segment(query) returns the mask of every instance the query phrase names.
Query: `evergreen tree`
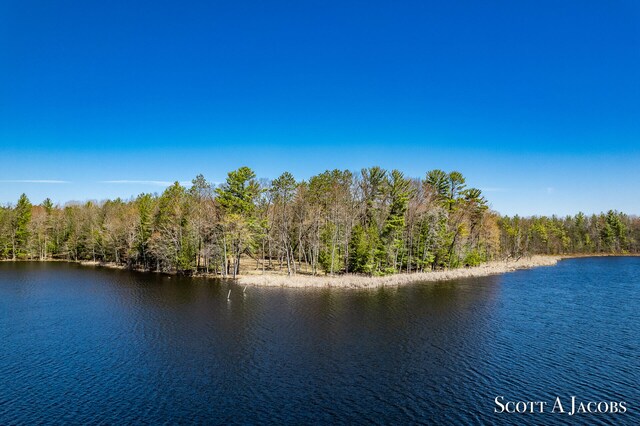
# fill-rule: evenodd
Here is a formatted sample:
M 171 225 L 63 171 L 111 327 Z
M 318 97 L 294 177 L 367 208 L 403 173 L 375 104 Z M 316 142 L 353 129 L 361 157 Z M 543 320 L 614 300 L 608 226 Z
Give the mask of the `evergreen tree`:
M 252 237 L 258 232 L 255 214 L 256 202 L 260 192 L 260 187 L 255 178 L 255 174 L 249 167 L 243 167 L 229 173 L 225 183 L 216 189 L 217 200 L 221 207 L 225 216 L 221 222 L 222 236 L 222 241 L 224 248 L 225 275 L 231 273 L 234 279 L 239 272 L 241 255 L 246 251 L 251 249 L 254 242 Z M 233 266 L 230 271 L 230 261 L 229 254 L 233 259 Z
M 241 259 L 254 259 L 256 267 L 288 272 L 381 274 L 474 265 L 497 258 L 510 261 L 534 254 L 640 252 L 640 218 L 613 211 L 589 216 L 579 213 L 575 216 L 507 217 L 490 211 L 480 189 L 467 188 L 465 179 L 459 172 L 429 171 L 423 179 L 408 179 L 399 171 L 388 172 L 378 167 L 363 169 L 355 179 L 350 171 L 330 170 L 311 177 L 307 182 L 299 182 L 287 171 L 273 181 L 265 180 L 259 183 L 251 169 L 242 167 L 229 173 L 225 182 L 214 190 L 202 175 L 196 176 L 188 190 L 176 182 L 159 195 L 143 194 L 130 202 L 119 199 L 101 202 L 71 203 L 61 207 L 46 199 L 39 206 L 32 206 L 26 195 L 22 195 L 15 206 L 0 206 L 0 259 L 61 259 L 112 262 L 130 267 L 191 274 L 196 271 L 207 271 L 226 276 L 239 274 Z
M 382 272 L 387 273 L 393 273 L 398 271 L 401 264 L 404 246 L 403 241 L 403 233 L 405 229 L 405 216 L 411 191 L 410 181 L 398 170 L 393 170 L 387 182 L 387 191 L 390 203 L 389 211 L 382 230 L 381 237 L 381 242 L 382 246 L 380 252 L 381 258 Z
M 12 255 L 13 259 L 26 257 L 29 254 L 27 250 L 29 234 L 29 225 L 32 215 L 32 205 L 24 192 L 19 199 L 14 210 L 12 226 L 13 230 L 13 242 Z
M 149 251 L 149 245 L 152 234 L 153 224 L 153 199 L 151 194 L 141 194 L 136 198 L 136 203 L 138 214 L 138 228 L 136 244 L 138 253 L 138 257 L 141 261 L 144 268 L 150 268 L 152 260 Z

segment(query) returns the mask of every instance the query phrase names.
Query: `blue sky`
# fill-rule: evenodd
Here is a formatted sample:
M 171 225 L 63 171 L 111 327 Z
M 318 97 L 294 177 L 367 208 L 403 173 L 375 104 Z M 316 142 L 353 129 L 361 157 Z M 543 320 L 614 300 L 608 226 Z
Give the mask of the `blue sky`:
M 58 202 L 131 196 L 143 192 L 161 192 L 165 181 L 188 181 L 200 172 L 211 181 L 222 181 L 228 171 L 247 164 L 261 177 L 273 178 L 288 169 L 300 180 L 329 168 L 359 169 L 377 164 L 418 178 L 432 168 L 462 171 L 470 185 L 483 188 L 494 209 L 506 214 L 565 214 L 616 209 L 640 215 L 640 3 L 633 1 L 579 1 L 324 2 L 234 1 L 230 2 L 126 1 L 8 1 L 0 2 L 0 203 L 14 202 L 23 191 L 36 203 L 48 196 Z

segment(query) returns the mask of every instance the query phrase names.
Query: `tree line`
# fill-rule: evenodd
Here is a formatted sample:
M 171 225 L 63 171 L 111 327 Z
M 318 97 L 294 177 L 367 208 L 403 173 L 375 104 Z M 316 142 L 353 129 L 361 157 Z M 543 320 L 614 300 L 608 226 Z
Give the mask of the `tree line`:
M 507 217 L 490 210 L 480 189 L 468 187 L 462 173 L 431 170 L 421 178 L 408 178 L 401 171 L 371 167 L 356 173 L 344 170 L 325 171 L 305 181 L 297 181 L 289 171 L 272 180 L 258 180 L 251 169 L 242 167 L 229 173 L 224 183 L 215 186 L 199 174 L 188 188 L 176 182 L 161 194 L 142 194 L 134 199 L 54 205 L 48 198 L 39 205 L 32 205 L 26 195 L 22 195 L 14 206 L 0 207 L 0 259 L 58 259 L 109 262 L 135 269 L 184 273 L 210 273 L 233 278 L 241 272 L 240 267 L 262 271 L 284 271 L 288 273 L 329 274 L 353 273 L 379 275 L 478 265 L 485 261 L 537 254 L 595 253 L 636 253 L 640 251 L 640 219 L 614 211 L 588 216 L 581 213 L 571 217 Z

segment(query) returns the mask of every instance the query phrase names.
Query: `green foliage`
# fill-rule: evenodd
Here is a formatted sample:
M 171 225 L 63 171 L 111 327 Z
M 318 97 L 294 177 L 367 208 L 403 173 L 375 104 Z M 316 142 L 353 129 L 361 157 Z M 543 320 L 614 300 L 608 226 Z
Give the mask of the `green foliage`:
M 603 227 L 601 233 L 602 240 L 606 250 L 615 253 L 624 251 L 627 242 L 626 240 L 627 230 L 623 222 L 620 214 L 611 210 L 606 213 Z
M 319 264 L 325 272 L 332 274 L 339 272 L 343 269 L 344 261 L 344 252 L 341 246 L 336 243 L 341 237 L 341 232 L 339 227 L 335 224 L 331 223 L 327 223 L 323 228 L 320 235 L 321 247 L 319 254 Z
M 449 197 L 449 193 L 448 176 L 445 172 L 439 169 L 435 169 L 427 172 L 425 184 L 429 187 L 436 197 L 438 201 L 446 203 Z
M 197 200 L 200 201 L 204 199 L 210 195 L 211 189 L 211 185 L 206 180 L 202 174 L 198 174 L 192 181 L 192 186 L 189 190 L 189 194 Z
M 169 269 L 177 270 L 179 272 L 188 273 L 194 269 L 196 260 L 193 254 L 190 237 L 193 230 L 190 220 L 190 207 L 191 200 L 186 189 L 176 181 L 172 186 L 168 187 L 159 198 L 154 223 L 155 232 L 149 242 L 150 249 L 157 260 L 163 264 Z M 142 208 L 146 215 L 150 207 L 144 197 L 140 199 L 139 208 Z M 142 229 L 147 226 L 141 220 L 139 227 Z
M 349 242 L 349 256 L 348 263 L 350 272 L 355 273 L 372 274 L 378 270 L 376 259 L 376 250 L 379 245 L 379 237 L 376 225 L 372 223 L 366 230 L 361 224 L 357 224 L 353 229 L 351 234 L 351 238 Z
M 387 184 L 387 193 L 390 200 L 390 204 L 389 211 L 382 230 L 381 237 L 381 246 L 379 250 L 380 257 L 379 259 L 383 272 L 388 273 L 393 273 L 398 271 L 399 264 L 404 246 L 403 241 L 403 235 L 405 228 L 405 215 L 407 210 L 409 198 L 412 194 L 409 180 L 404 178 L 403 174 L 397 170 L 393 170 Z
M 216 189 L 217 200 L 225 216 L 221 222 L 221 228 L 223 235 L 223 252 L 232 255 L 234 261 L 232 273 L 234 277 L 239 273 L 241 255 L 246 251 L 251 251 L 257 244 L 256 240 L 261 231 L 260 222 L 255 218 L 256 206 L 261 190 L 259 183 L 255 179 L 255 174 L 249 167 L 242 167 L 229 173 L 225 183 Z M 228 268 L 228 258 L 224 267 Z
M 136 244 L 139 256 L 142 260 L 143 264 L 146 264 L 146 260 L 148 255 L 149 243 L 152 235 L 153 225 L 153 217 L 154 201 L 151 194 L 141 194 L 136 200 L 136 204 L 138 212 L 139 221 L 138 222 L 138 231 L 136 235 Z
M 159 195 L 143 194 L 131 201 L 117 200 L 55 206 L 49 198 L 34 208 L 24 193 L 14 206 L 0 206 L 0 259 L 39 258 L 92 259 L 140 268 L 189 274 L 204 270 L 228 276 L 244 273 L 240 268 L 241 258 L 251 269 L 333 274 L 346 272 L 373 275 L 477 265 L 492 259 L 514 259 L 534 254 L 591 253 L 640 253 L 640 218 L 613 211 L 587 216 L 581 213 L 565 217 L 502 217 L 490 210 L 480 189 L 467 186 L 466 179 L 457 171 L 430 170 L 423 180 L 409 179 L 397 170 L 388 172 L 378 167 L 363 169 L 357 177 L 347 170 L 328 170 L 299 183 L 287 171 L 272 181 L 259 183 L 251 169 L 243 167 L 229 173 L 225 182 L 214 190 L 202 175 L 196 176 L 188 190 L 176 182 Z
M 366 169 L 362 169 L 361 174 L 362 179 L 360 185 L 363 195 L 364 206 L 365 208 L 363 220 L 365 225 L 368 225 L 374 221 L 378 221 L 381 208 L 382 199 L 385 193 L 386 179 L 387 172 L 379 167 L 373 167 Z
M 449 229 L 448 216 L 443 214 L 444 215 L 440 215 L 439 219 L 436 225 L 436 241 L 432 267 L 435 269 L 439 269 L 444 268 L 451 264 L 451 257 L 452 253 L 451 248 L 454 242 L 454 230 Z
M 194 262 L 196 254 L 196 247 L 192 238 L 190 238 L 186 235 L 183 235 L 180 240 L 180 243 L 177 252 L 175 268 L 178 271 L 184 274 L 190 274 L 194 271 L 196 266 Z
M 54 207 L 53 202 L 48 198 L 47 198 L 43 201 L 42 205 L 48 215 L 50 215 Z
M 12 245 L 10 237 L 10 233 L 8 229 L 8 225 L 11 221 L 11 215 L 12 211 L 8 208 L 0 206 L 0 258 L 4 259 L 9 257 L 12 249 Z
M 215 190 L 218 202 L 226 212 L 236 214 L 247 215 L 251 215 L 255 208 L 255 201 L 260 192 L 260 188 L 255 178 L 255 174 L 249 167 L 242 167 L 237 170 L 229 172 L 225 183 Z
M 471 249 L 473 250 L 468 251 L 463 260 L 464 266 L 471 266 L 469 267 L 477 266 L 487 261 L 485 253 L 480 250 L 476 249 Z
M 441 170 L 438 169 L 427 172 L 427 177 L 425 183 L 430 190 L 435 196 L 436 200 L 442 204 L 447 210 L 452 211 L 462 199 L 476 199 L 481 200 L 480 195 L 480 190 L 474 189 L 465 191 L 466 185 L 466 180 L 460 172 L 454 171 L 447 173 Z
M 581 212 L 572 217 L 560 218 L 555 216 L 523 218 L 516 216 L 512 218 L 504 217 L 500 219 L 500 224 L 503 234 L 503 251 L 512 256 L 518 256 L 527 254 L 598 253 L 623 253 L 631 251 L 635 252 L 639 249 L 638 240 L 630 238 L 630 227 L 640 227 L 638 220 L 614 211 L 609 211 L 605 214 L 595 215 L 588 217 Z
M 292 174 L 288 172 L 284 172 L 281 176 L 276 179 L 272 181 L 270 191 L 274 196 L 276 202 L 285 203 L 290 202 L 294 196 L 297 185 L 296 181 Z
M 14 258 L 22 258 L 28 256 L 27 247 L 28 239 L 30 234 L 28 226 L 31 220 L 32 214 L 32 205 L 24 192 L 19 199 L 14 210 L 13 222 L 14 242 Z

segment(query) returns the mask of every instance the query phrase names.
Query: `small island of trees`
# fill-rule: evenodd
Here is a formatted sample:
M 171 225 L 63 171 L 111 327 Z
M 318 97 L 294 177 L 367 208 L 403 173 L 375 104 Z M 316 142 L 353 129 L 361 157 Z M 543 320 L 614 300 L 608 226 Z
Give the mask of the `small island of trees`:
M 566 254 L 637 253 L 640 248 L 640 218 L 613 211 L 588 216 L 581 213 L 565 217 L 506 217 L 492 211 L 480 189 L 468 187 L 462 173 L 431 170 L 422 178 L 407 178 L 401 171 L 371 167 L 356 173 L 344 170 L 325 171 L 305 181 L 298 181 L 287 171 L 274 180 L 258 180 L 251 169 L 243 167 L 229 173 L 224 183 L 214 186 L 199 174 L 188 189 L 176 182 L 161 194 L 142 194 L 134 199 L 54 205 L 49 198 L 34 206 L 24 193 L 14 206 L 0 207 L 0 260 L 62 260 L 110 263 L 134 269 L 187 274 L 205 273 L 234 278 L 243 270 L 276 271 L 291 274 L 350 274 L 382 275 L 478 265 L 489 260 L 516 258 L 536 254 Z

